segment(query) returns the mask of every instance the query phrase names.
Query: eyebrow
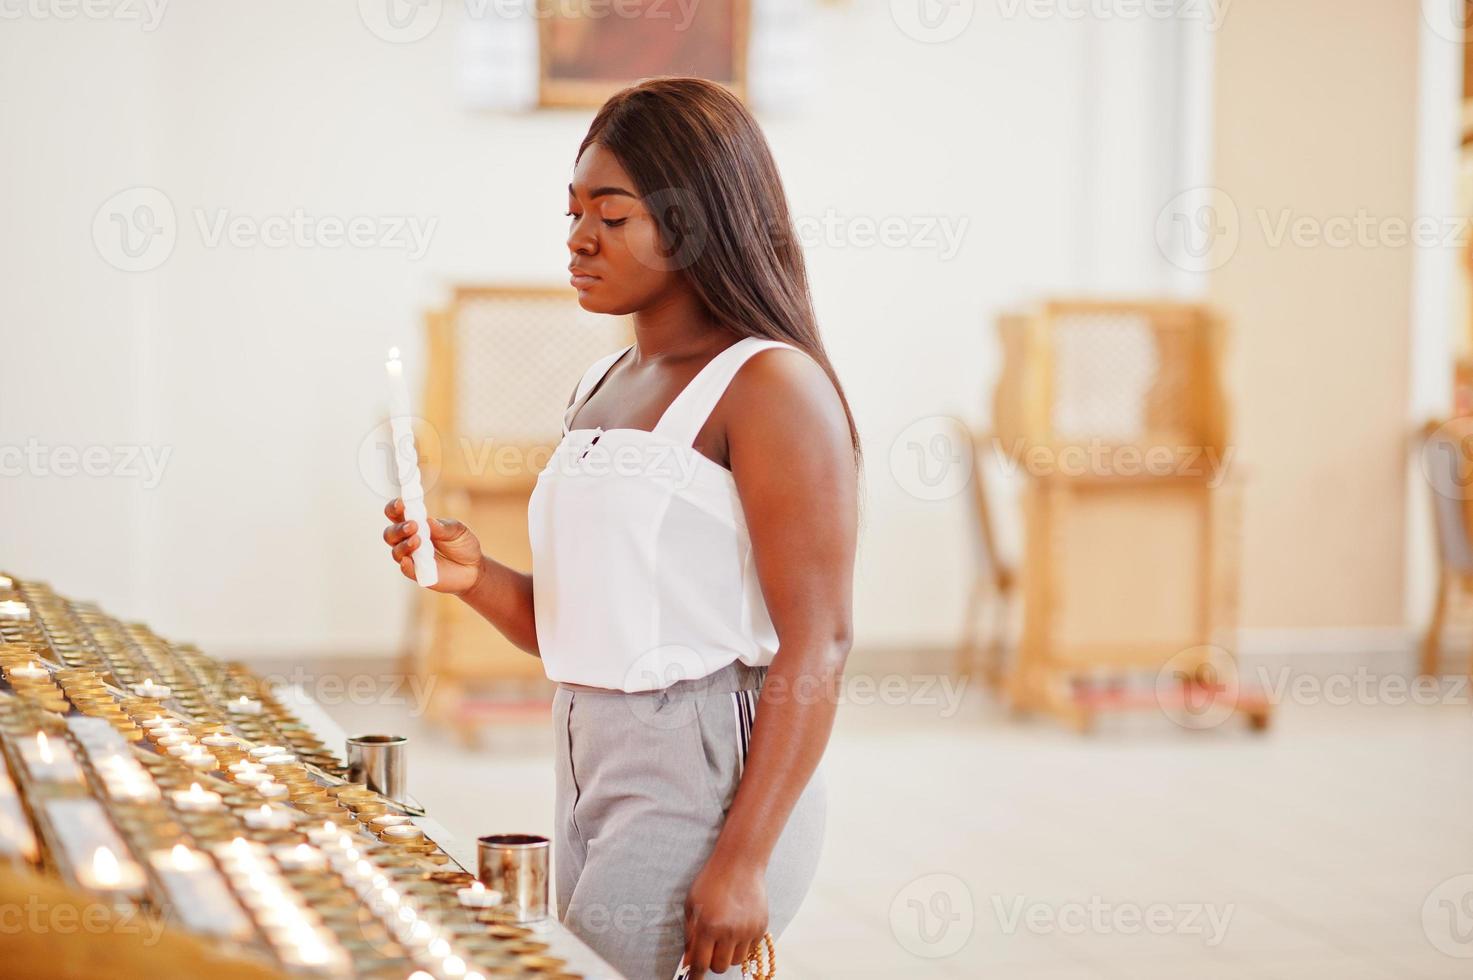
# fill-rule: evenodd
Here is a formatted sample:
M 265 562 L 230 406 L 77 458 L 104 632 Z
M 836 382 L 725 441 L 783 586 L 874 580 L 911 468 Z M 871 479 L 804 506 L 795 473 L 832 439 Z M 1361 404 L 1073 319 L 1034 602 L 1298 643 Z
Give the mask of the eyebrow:
M 625 196 L 634 198 L 638 195 L 624 188 L 612 186 L 606 186 L 593 189 L 588 196 L 591 199 L 609 195 Z M 569 183 L 568 190 L 570 195 L 576 196 L 573 185 Z

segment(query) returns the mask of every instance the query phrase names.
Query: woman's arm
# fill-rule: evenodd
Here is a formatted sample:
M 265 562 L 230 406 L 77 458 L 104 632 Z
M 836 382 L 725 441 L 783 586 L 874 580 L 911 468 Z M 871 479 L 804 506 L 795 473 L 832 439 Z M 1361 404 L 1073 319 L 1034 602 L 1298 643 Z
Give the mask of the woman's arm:
M 430 522 L 430 539 L 435 551 L 439 581 L 431 588 L 435 591 L 458 596 L 495 627 L 517 647 L 535 656 L 539 654 L 535 624 L 531 575 L 517 571 L 482 554 L 478 538 L 459 520 L 434 518 Z M 385 514 L 392 522 L 384 531 L 384 539 L 392 548 L 392 556 L 406 577 L 415 580 L 412 553 L 419 543 L 418 522 L 404 520 L 402 501 L 396 498 L 385 507 Z
M 831 731 L 852 628 L 852 584 L 857 532 L 857 475 L 846 415 L 831 381 L 815 362 L 797 351 L 773 350 L 755 354 L 734 380 L 718 410 L 724 418 L 729 457 L 752 542 L 757 574 L 780 643 L 760 697 L 744 772 L 712 855 L 694 884 L 686 903 L 687 960 L 697 978 L 707 969 L 719 973 L 744 957 L 750 943 L 767 929 L 765 874 L 770 856 L 792 810 L 819 763 Z

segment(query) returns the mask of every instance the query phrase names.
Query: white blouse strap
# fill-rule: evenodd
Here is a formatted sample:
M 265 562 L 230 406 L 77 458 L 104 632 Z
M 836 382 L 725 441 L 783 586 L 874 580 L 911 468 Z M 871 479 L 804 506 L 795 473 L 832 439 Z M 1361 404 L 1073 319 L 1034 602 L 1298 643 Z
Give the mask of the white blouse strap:
M 742 365 L 754 354 L 773 347 L 793 347 L 784 341 L 748 336 L 738 341 L 712 358 L 677 396 L 660 419 L 653 431 L 681 445 L 691 445 Z
M 617 361 L 635 345 L 631 344 L 623 348 L 607 355 L 594 362 L 584 373 L 578 384 L 573 403 L 567 407 L 563 416 L 563 434 L 568 435 L 572 418 L 590 395 L 593 388 Z

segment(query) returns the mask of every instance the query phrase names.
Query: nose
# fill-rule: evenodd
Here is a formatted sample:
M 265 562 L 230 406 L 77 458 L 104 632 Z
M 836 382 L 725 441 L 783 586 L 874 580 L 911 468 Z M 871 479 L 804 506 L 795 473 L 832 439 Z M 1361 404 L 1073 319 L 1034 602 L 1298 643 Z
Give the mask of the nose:
M 569 250 L 576 255 L 594 255 L 597 250 L 597 239 L 588 229 L 586 213 L 582 218 L 574 220 L 569 233 L 567 241 Z

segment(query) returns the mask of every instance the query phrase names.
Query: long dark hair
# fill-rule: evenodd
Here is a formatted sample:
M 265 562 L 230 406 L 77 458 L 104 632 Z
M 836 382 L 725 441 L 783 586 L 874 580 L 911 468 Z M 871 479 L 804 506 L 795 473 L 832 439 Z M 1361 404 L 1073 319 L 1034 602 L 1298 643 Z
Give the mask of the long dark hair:
M 618 92 L 602 104 L 579 148 L 578 157 L 594 142 L 604 146 L 621 162 L 656 221 L 668 260 L 681 271 L 713 321 L 733 334 L 783 340 L 805 351 L 824 369 L 839 395 L 849 424 L 857 468 L 863 459 L 853 413 L 821 340 L 811 300 L 803 255 L 795 234 L 781 180 L 764 136 L 742 102 L 721 85 L 696 77 L 655 77 Z

